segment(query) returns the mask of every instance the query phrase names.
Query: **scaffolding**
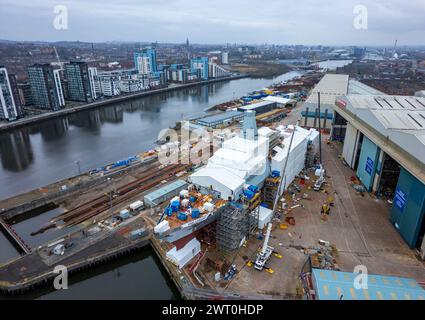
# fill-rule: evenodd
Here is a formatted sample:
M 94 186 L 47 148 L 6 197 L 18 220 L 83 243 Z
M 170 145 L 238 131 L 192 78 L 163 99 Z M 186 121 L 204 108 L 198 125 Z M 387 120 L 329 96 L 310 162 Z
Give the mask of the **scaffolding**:
M 312 144 L 308 144 L 307 149 L 305 161 L 305 167 L 306 169 L 310 168 L 314 166 L 318 159 L 318 154 L 314 152 L 314 148 Z
M 272 208 L 274 203 L 275 198 L 277 194 L 277 192 L 279 185 L 280 177 L 267 177 L 265 181 L 263 191 L 263 202 L 267 204 L 268 208 Z
M 235 202 L 231 202 L 222 207 L 218 211 L 219 217 L 217 223 L 216 237 L 217 249 L 224 254 L 228 254 L 233 252 L 239 248 L 243 240 L 246 239 L 255 234 L 255 231 L 258 224 L 259 214 L 259 210 L 254 210 L 250 211 L 247 207 Z

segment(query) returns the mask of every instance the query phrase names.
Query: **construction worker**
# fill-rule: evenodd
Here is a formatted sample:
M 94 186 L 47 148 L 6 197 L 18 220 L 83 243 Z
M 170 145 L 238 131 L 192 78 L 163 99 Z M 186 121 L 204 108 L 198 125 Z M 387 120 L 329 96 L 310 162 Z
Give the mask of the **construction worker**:
M 330 209 L 327 203 L 324 203 L 321 208 L 321 214 L 325 214 L 329 215 Z

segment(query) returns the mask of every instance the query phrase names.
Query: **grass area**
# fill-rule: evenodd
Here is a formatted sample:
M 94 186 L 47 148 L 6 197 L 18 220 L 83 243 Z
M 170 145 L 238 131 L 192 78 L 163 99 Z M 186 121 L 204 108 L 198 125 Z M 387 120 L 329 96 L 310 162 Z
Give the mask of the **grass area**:
M 232 72 L 237 72 L 246 73 L 254 77 L 272 77 L 277 76 L 292 70 L 289 66 L 281 64 L 264 62 L 260 62 L 256 63 L 240 64 L 235 64 L 231 66 Z

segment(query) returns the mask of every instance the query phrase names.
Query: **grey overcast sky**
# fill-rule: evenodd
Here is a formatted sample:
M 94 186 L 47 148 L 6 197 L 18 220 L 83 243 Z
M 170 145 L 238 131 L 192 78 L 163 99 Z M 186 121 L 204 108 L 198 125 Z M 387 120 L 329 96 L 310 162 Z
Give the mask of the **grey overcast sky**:
M 425 0 L 269 0 L 265 1 L 253 0 L 110 0 L 0 0 L 0 39 L 15 40 L 40 40 L 45 41 L 76 40 L 94 42 L 111 41 L 184 42 L 187 36 L 192 43 L 250 43 L 346 45 L 391 45 L 397 38 L 400 45 L 425 45 Z M 68 11 L 68 30 L 56 30 L 53 26 L 55 5 L 65 5 Z M 363 5 L 367 8 L 368 18 L 368 27 L 365 31 L 354 28 L 353 21 L 356 15 L 354 9 L 356 5 Z

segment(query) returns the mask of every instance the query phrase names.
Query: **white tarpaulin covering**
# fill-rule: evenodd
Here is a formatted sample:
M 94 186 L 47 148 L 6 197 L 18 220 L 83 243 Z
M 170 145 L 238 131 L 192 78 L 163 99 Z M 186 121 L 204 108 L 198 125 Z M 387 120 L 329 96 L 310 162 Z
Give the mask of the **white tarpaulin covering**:
M 230 197 L 237 199 L 243 190 L 243 186 L 249 178 L 266 175 L 268 170 L 267 161 L 269 138 L 259 135 L 257 140 L 245 139 L 237 136 L 223 142 L 222 148 L 216 151 L 212 157 L 208 161 L 207 165 L 194 173 L 190 177 L 191 182 L 199 186 L 206 188 L 211 188 L 216 191 L 220 192 L 223 199 Z
M 162 221 L 154 227 L 154 232 L 160 234 L 166 231 L 171 228 L 170 227 L 169 224 L 167 220 L 164 220 Z
M 180 269 L 184 267 L 187 263 L 199 253 L 201 249 L 200 244 L 200 242 L 195 238 L 191 240 L 184 246 L 184 247 L 177 251 L 176 247 L 175 247 L 166 253 L 166 257 L 175 263 Z
M 293 104 L 296 103 L 296 100 L 290 99 L 285 98 L 277 96 L 268 96 L 262 99 L 265 101 L 268 101 L 275 102 L 281 105 Z
M 271 162 L 271 170 L 275 170 L 279 171 L 282 177 L 285 176 L 285 183 L 281 191 L 287 188 L 294 179 L 304 168 L 307 148 L 307 144 L 311 136 L 313 135 L 314 143 L 316 143 L 316 139 L 314 131 L 310 131 L 297 126 L 296 128 L 287 164 L 285 174 L 283 171 L 288 153 L 289 147 L 294 126 L 282 127 L 283 126 L 277 128 L 281 133 L 284 138 L 282 146 L 275 147 L 274 150 L 277 151 Z
M 262 206 L 259 206 L 259 214 L 258 227 L 259 229 L 263 229 L 265 225 L 267 225 L 272 219 L 272 215 L 273 211 L 270 209 L 266 208 Z
M 193 174 L 190 177 L 191 182 L 197 185 L 202 186 L 206 188 L 211 188 L 216 191 L 220 192 L 223 199 L 227 199 L 232 196 L 239 193 L 243 188 L 245 180 L 240 177 L 233 172 L 226 169 L 217 167 L 216 168 L 205 167 L 198 170 Z
M 313 147 L 313 151 L 314 153 L 318 153 L 319 151 L 319 131 L 315 130 L 316 129 L 311 128 L 309 132 L 310 132 L 309 137 L 309 141 L 311 141 Z

